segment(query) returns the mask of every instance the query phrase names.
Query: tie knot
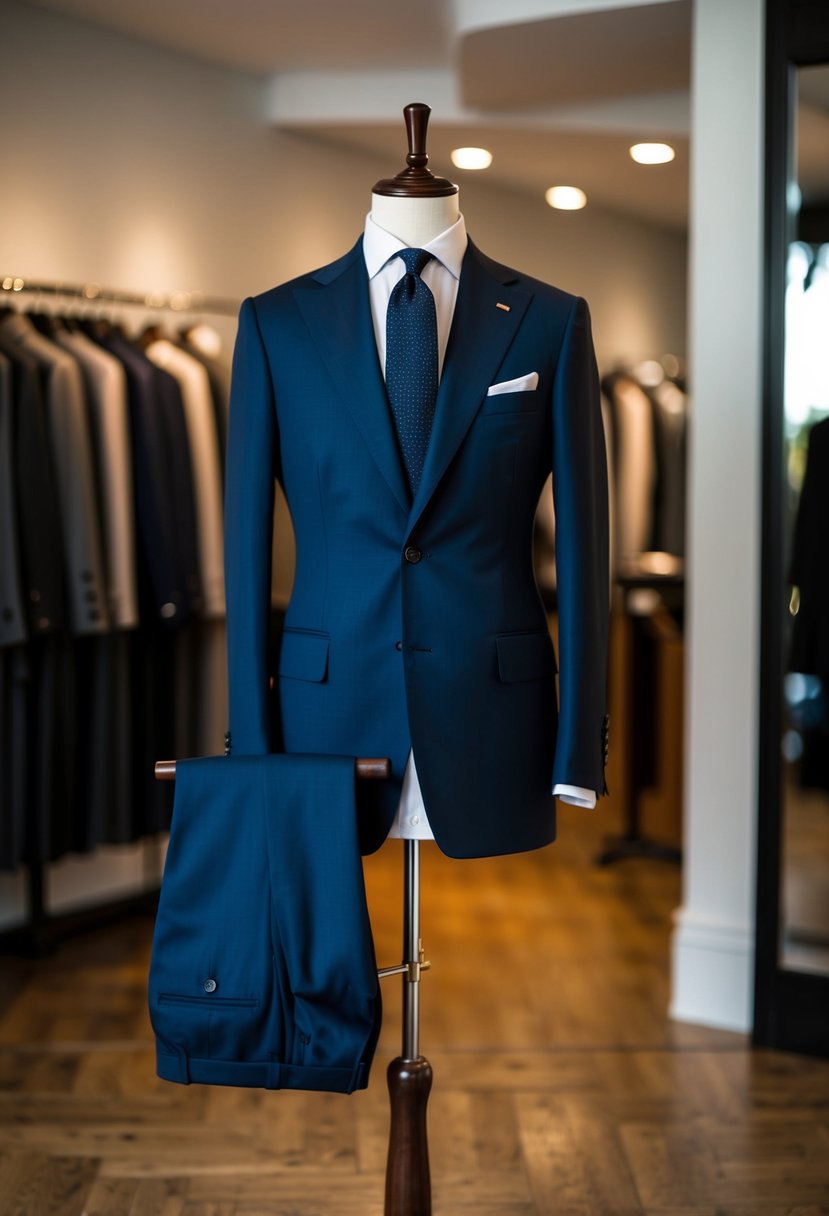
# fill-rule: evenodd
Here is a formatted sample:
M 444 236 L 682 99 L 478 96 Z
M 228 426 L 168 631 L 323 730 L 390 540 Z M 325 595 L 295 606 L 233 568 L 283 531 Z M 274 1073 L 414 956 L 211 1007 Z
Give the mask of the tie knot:
M 407 273 L 411 274 L 420 275 L 424 267 L 432 258 L 432 254 L 420 248 L 407 248 L 400 251 L 398 255 L 404 262 Z

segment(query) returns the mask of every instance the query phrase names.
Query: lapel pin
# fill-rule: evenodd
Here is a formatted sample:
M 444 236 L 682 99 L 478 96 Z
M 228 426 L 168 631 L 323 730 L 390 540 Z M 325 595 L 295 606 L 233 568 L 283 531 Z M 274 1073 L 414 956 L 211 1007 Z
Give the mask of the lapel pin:
M 511 307 L 505 303 L 497 302 L 496 305 L 497 308 L 507 312 L 511 311 Z

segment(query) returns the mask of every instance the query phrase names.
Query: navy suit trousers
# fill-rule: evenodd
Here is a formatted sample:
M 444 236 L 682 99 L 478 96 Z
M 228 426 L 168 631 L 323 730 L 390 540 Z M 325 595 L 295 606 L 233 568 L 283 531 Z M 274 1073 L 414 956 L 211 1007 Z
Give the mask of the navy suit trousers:
M 156 1038 L 158 1075 L 169 1081 L 346 1092 L 366 1087 L 380 1026 L 381 1003 L 357 834 L 354 758 L 340 756 L 285 754 L 254 757 L 209 757 L 178 762 L 173 820 L 153 942 L 149 981 L 150 1015 Z

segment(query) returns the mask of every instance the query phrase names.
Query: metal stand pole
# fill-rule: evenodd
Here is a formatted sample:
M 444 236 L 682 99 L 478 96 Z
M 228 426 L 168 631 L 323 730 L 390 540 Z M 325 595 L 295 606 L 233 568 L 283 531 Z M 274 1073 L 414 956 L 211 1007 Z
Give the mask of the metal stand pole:
M 407 840 L 404 844 L 404 963 L 400 969 L 403 974 L 403 1017 L 402 1056 L 392 1061 L 387 1074 L 391 1107 L 391 1124 L 386 1177 L 385 1216 L 431 1216 L 431 1192 L 426 1119 L 428 1098 L 432 1082 L 432 1067 L 419 1051 L 420 977 L 429 964 L 424 962 L 420 933 L 419 879 L 420 863 L 419 841 Z

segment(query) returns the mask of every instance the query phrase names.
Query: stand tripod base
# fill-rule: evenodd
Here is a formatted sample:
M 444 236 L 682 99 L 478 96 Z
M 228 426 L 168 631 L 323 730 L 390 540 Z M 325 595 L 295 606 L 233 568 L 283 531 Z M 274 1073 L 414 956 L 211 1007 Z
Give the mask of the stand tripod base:
M 423 1056 L 410 1060 L 397 1057 L 390 1063 L 387 1074 L 391 1108 L 391 1125 L 386 1177 L 385 1216 L 432 1216 L 431 1189 L 426 1122 L 427 1103 L 432 1083 L 432 1067 Z

